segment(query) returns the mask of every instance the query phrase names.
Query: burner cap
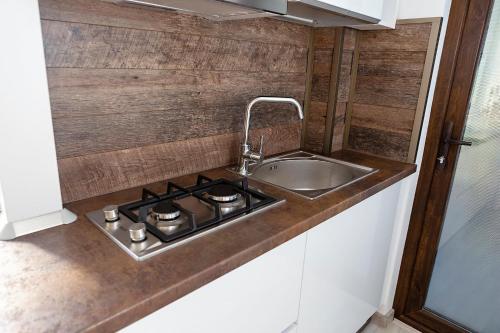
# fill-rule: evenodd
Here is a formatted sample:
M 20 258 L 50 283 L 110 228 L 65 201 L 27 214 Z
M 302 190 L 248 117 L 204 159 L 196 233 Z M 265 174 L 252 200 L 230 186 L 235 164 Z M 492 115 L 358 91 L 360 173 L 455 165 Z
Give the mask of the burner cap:
M 158 204 L 152 209 L 153 214 L 160 220 L 172 220 L 178 218 L 180 215 L 180 210 L 176 207 L 173 205 L 171 201 L 166 201 Z
M 211 199 L 215 201 L 224 202 L 230 202 L 236 200 L 238 196 L 238 194 L 234 189 L 232 186 L 224 184 L 219 184 L 212 186 L 207 192 L 207 196 Z

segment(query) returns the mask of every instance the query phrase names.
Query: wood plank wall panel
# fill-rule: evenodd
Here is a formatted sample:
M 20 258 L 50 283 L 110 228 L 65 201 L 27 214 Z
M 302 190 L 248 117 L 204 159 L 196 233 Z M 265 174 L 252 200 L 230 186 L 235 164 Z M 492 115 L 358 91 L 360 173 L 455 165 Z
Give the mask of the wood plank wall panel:
M 236 163 L 239 149 L 238 143 L 241 139 L 241 133 L 231 133 L 219 135 L 134 148 L 62 159 L 58 160 L 64 202 L 72 202 L 83 198 L 82 193 L 87 197 L 97 196 L 101 194 L 121 190 L 187 174 L 199 172 L 209 169 Z M 256 139 L 262 134 L 266 137 L 264 152 L 269 155 L 299 148 L 301 127 L 298 123 L 293 123 L 269 128 L 255 129 L 251 131 L 252 142 L 257 145 Z
M 214 36 L 219 38 L 282 44 L 288 44 L 303 47 L 308 44 L 308 28 L 302 25 L 282 22 L 266 19 L 257 19 L 241 21 L 214 22 L 194 16 L 190 16 L 162 10 L 120 7 L 108 2 L 92 0 L 39 0 L 41 17 L 45 20 L 83 23 L 112 27 L 122 27 L 143 30 L 161 31 L 178 35 L 189 34 L 193 35 Z
M 201 18 L 169 12 L 121 6 L 98 0 L 39 0 L 56 145 L 59 162 L 63 199 L 68 202 L 175 176 L 186 170 L 193 172 L 224 165 L 235 160 L 235 151 L 224 147 L 238 144 L 245 104 L 252 98 L 261 95 L 292 96 L 302 101 L 304 97 L 310 27 L 269 19 L 222 22 L 211 22 Z M 251 126 L 262 129 L 268 135 L 266 150 L 276 153 L 300 147 L 300 125 L 290 107 L 275 105 L 262 105 L 256 109 Z M 199 143 L 209 150 L 205 152 L 191 148 Z M 147 166 L 142 169 L 136 164 L 147 159 Z M 196 154 L 196 166 L 191 162 L 195 159 L 186 152 Z M 126 172 L 119 176 L 112 168 Z M 162 151 L 174 156 L 160 156 Z M 204 156 L 211 159 L 202 163 Z M 107 165 L 101 158 L 111 161 Z
M 415 114 L 419 100 L 423 72 L 431 33 L 432 23 L 414 23 L 412 24 L 398 24 L 395 30 L 371 31 L 365 31 L 359 32 L 359 63 L 351 116 L 347 148 L 365 152 L 401 161 L 407 160 Z
M 338 88 L 338 92 L 333 131 L 331 148 L 331 152 L 343 149 L 344 134 L 347 108 L 351 91 L 352 69 L 354 58 L 355 45 L 358 32 L 355 29 L 345 28 L 344 33 L 343 47 L 341 67 Z
M 260 43 L 251 41 L 233 40 L 209 36 L 167 33 L 163 32 L 54 21 L 42 21 L 42 29 L 46 50 L 45 54 L 47 67 L 93 68 L 166 69 L 185 69 L 266 72 L 306 72 L 307 49 L 291 45 L 281 44 Z
M 310 98 L 311 98 L 307 121 L 305 131 L 304 148 L 311 151 L 318 152 L 323 152 L 326 129 L 326 124 L 327 110 L 330 91 L 330 82 L 336 32 L 336 28 L 315 28 L 313 31 L 313 46 L 314 50 L 313 55 L 314 59 L 313 64 L 313 73 Z
M 324 153 L 327 148 L 325 145 L 325 140 L 330 140 L 325 137 L 329 131 L 327 122 L 329 97 L 334 93 L 335 82 L 331 82 L 337 75 L 331 71 L 336 71 L 338 75 L 338 79 L 337 94 L 335 102 L 333 121 L 333 130 L 330 148 L 331 152 L 342 149 L 345 124 L 345 118 L 347 106 L 350 95 L 352 62 L 353 62 L 355 43 L 357 31 L 352 29 L 343 28 L 343 40 L 339 47 L 338 52 L 342 52 L 340 64 L 340 68 L 331 68 L 334 61 L 335 44 L 336 34 L 342 33 L 342 29 L 336 28 L 317 28 L 313 30 L 314 38 L 314 49 L 313 78 L 311 90 L 311 97 L 310 108 L 307 120 L 304 147 L 309 150 Z
M 62 158 L 119 149 L 124 149 L 162 142 L 166 142 L 239 131 L 242 127 L 245 102 L 256 96 L 263 95 L 291 96 L 303 100 L 305 73 L 266 73 L 178 71 L 138 70 L 117 70 L 48 68 L 49 84 L 58 156 Z M 262 127 L 296 121 L 296 114 L 291 107 L 285 106 L 279 107 L 262 104 L 255 109 L 252 126 Z
M 252 97 L 259 94 L 267 95 L 280 94 L 286 94 L 299 99 L 303 99 L 305 73 L 277 73 L 261 72 L 255 73 L 224 71 L 203 71 L 181 70 L 168 71 L 158 70 L 114 70 L 67 68 L 48 68 L 49 88 L 52 95 L 52 113 L 54 118 L 64 118 L 69 112 L 72 116 L 87 117 L 92 115 L 121 114 L 133 112 L 144 113 L 155 111 L 164 111 L 189 110 L 205 107 L 217 107 L 223 105 L 230 105 L 241 106 Z M 273 116 L 281 114 L 276 111 Z M 145 94 L 149 98 L 142 98 Z

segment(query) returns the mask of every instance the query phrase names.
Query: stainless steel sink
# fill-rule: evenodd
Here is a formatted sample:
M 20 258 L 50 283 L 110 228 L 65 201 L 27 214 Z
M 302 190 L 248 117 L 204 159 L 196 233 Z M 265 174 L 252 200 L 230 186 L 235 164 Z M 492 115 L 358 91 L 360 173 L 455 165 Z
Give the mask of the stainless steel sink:
M 377 171 L 376 169 L 371 168 L 334 159 L 299 151 L 294 153 L 283 155 L 265 160 L 261 163 L 254 163 L 249 166 L 249 178 L 281 187 L 309 199 L 314 199 L 345 186 L 349 185 Z

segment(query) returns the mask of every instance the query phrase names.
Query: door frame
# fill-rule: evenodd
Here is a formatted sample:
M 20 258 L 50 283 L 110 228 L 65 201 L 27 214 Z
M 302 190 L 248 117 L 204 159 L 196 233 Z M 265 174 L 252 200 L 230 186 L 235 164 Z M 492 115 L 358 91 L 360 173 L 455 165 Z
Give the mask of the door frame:
M 452 133 L 452 138 L 461 138 L 464 130 L 467 110 L 474 77 L 480 56 L 493 0 L 453 0 L 451 6 L 430 118 L 423 158 L 410 220 L 409 229 L 400 270 L 394 305 L 396 318 L 426 333 L 446 333 L 469 332 L 468 330 L 443 318 L 424 308 L 425 301 L 436 256 L 448 198 L 459 150 L 457 145 L 450 147 L 448 158 L 444 168 L 436 168 L 445 122 L 453 121 L 455 125 Z

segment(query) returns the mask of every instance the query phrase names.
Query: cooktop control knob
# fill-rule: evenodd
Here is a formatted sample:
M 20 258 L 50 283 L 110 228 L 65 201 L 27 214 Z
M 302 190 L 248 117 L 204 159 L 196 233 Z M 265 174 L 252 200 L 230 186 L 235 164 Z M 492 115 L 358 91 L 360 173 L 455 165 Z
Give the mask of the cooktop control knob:
M 134 223 L 129 227 L 130 239 L 134 242 L 140 242 L 145 240 L 146 238 L 146 225 L 143 223 Z
M 106 222 L 114 222 L 118 220 L 119 220 L 119 215 L 118 206 L 116 205 L 109 205 L 105 207 L 104 206 L 103 211 Z

